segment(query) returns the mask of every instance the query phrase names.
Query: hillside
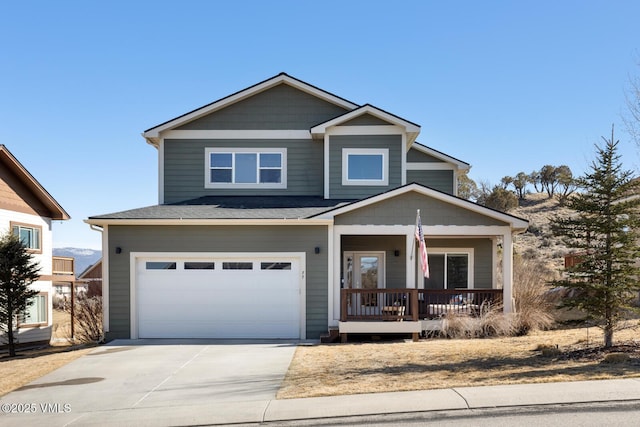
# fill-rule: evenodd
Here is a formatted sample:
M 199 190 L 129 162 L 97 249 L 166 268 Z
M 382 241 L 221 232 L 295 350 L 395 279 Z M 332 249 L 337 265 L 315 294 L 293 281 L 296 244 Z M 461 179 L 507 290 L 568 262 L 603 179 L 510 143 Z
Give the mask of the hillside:
M 571 211 L 570 209 L 560 206 L 557 199 L 548 199 L 546 194 L 542 193 L 535 194 L 529 194 L 519 207 L 509 212 L 509 214 L 528 220 L 530 224 L 528 230 L 523 234 L 516 236 L 514 245 L 515 253 L 525 258 L 546 261 L 549 267 L 556 271 L 564 267 L 564 255 L 572 251 L 553 235 L 550 228 L 551 218 L 568 215 Z

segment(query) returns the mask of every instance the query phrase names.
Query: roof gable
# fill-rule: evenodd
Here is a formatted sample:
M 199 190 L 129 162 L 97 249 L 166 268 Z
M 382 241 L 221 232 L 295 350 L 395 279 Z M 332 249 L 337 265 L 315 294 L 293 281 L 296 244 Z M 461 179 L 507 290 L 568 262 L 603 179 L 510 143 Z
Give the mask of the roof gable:
M 407 135 L 407 149 L 415 141 L 420 131 L 420 126 L 414 123 L 387 112 L 370 104 L 366 104 L 339 116 L 310 128 L 313 138 L 319 138 L 331 128 L 337 126 L 348 126 L 356 119 L 360 117 L 372 117 L 386 123 L 391 126 L 396 126 L 402 128 Z
M 471 166 L 467 163 L 463 161 L 453 157 L 434 149 L 421 144 L 417 142 L 414 142 L 411 148 L 419 152 L 423 153 L 432 158 L 437 160 L 455 165 L 458 170 L 469 170 Z M 412 161 L 409 158 L 408 161 Z
M 70 219 L 69 215 L 60 205 L 11 153 L 4 145 L 0 144 L 0 179 L 2 182 L 0 186 L 0 191 L 2 195 L 0 206 L 5 209 L 34 214 L 56 220 L 65 220 Z
M 233 104 L 262 92 L 280 84 L 286 84 L 304 92 L 306 92 L 323 100 L 348 110 L 355 109 L 358 105 L 307 83 L 292 77 L 283 72 L 278 75 L 223 98 L 156 126 L 146 130 L 143 134 L 148 143 L 156 146 L 161 132 L 177 128 Z
M 514 231 L 523 232 L 528 228 L 528 221 L 499 211 L 494 210 L 454 196 L 414 183 L 412 183 L 366 199 L 360 200 L 338 208 L 327 211 L 314 217 L 318 219 L 332 219 L 336 221 L 338 216 L 352 213 L 361 209 L 365 209 L 371 206 L 394 199 L 399 200 L 407 194 L 414 193 L 434 199 L 439 204 L 443 203 L 450 206 L 468 211 L 472 215 L 479 215 L 485 217 L 492 223 L 501 223 L 508 224 Z M 426 212 L 422 214 L 424 224 L 430 223 L 425 220 L 428 214 Z M 415 215 L 415 209 L 409 208 L 413 215 Z M 442 222 L 452 222 L 449 220 L 439 221 Z M 395 208 L 397 212 L 397 204 Z

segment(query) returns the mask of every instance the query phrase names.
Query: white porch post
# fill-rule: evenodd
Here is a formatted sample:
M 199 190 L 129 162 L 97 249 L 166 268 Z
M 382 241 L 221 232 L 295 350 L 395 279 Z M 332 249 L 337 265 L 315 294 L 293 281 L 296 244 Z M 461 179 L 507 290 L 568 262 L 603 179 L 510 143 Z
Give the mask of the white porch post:
M 515 311 L 513 296 L 513 238 L 510 232 L 503 233 L 503 259 L 502 261 L 503 269 L 502 273 L 503 277 L 503 309 L 504 313 L 509 313 Z
M 408 233 L 410 234 L 406 234 L 405 250 L 406 272 L 406 288 L 418 288 L 416 281 L 416 266 L 415 264 L 416 260 L 415 256 L 413 249 L 414 249 L 413 242 L 414 238 L 413 234 Z

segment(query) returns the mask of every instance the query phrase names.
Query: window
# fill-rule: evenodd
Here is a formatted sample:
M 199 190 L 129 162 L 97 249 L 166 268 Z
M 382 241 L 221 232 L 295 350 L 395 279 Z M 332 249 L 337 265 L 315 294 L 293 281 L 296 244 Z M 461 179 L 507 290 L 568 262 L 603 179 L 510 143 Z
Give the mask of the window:
M 343 174 L 342 185 L 364 185 L 375 186 L 388 185 L 388 149 L 357 149 L 353 148 L 349 149 L 344 148 L 342 154 Z
M 430 275 L 429 279 L 424 278 L 424 289 L 445 289 L 468 288 L 473 288 L 473 249 L 464 249 L 460 250 L 454 249 L 450 251 L 434 250 L 429 251 L 428 256 Z
M 291 270 L 291 265 L 293 265 L 289 262 L 262 262 L 261 265 L 261 270 Z
M 23 314 L 20 319 L 20 326 L 30 326 L 47 325 L 47 314 L 48 310 L 47 301 L 47 293 L 41 293 L 36 295 L 32 299 L 32 303 Z
M 176 262 L 146 262 L 146 269 L 149 270 L 176 270 Z
M 18 224 L 12 223 L 11 225 L 13 234 L 19 237 L 23 244 L 29 249 L 36 252 L 41 252 L 41 227 L 23 224 Z
M 223 262 L 223 270 L 252 270 L 253 268 L 253 263 L 251 262 Z
M 206 148 L 206 155 L 205 188 L 286 188 L 286 149 L 265 148 L 259 149 Z
M 184 265 L 184 269 L 187 270 L 214 270 L 215 268 L 215 263 L 213 262 L 185 262 Z

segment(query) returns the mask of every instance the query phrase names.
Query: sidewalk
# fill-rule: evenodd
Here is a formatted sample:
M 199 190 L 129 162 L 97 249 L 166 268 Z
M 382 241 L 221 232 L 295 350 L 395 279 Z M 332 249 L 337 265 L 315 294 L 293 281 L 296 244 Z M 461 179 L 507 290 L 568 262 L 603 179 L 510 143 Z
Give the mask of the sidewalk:
M 310 419 L 433 411 L 456 410 L 597 402 L 640 400 L 640 378 L 628 379 L 499 386 L 475 387 L 421 391 L 367 394 L 299 399 L 226 402 L 195 406 L 171 406 L 90 412 L 76 415 L 66 421 L 71 425 L 94 426 L 125 425 L 145 426 L 172 425 L 219 425 L 241 423 L 257 423 L 275 421 L 290 421 Z

